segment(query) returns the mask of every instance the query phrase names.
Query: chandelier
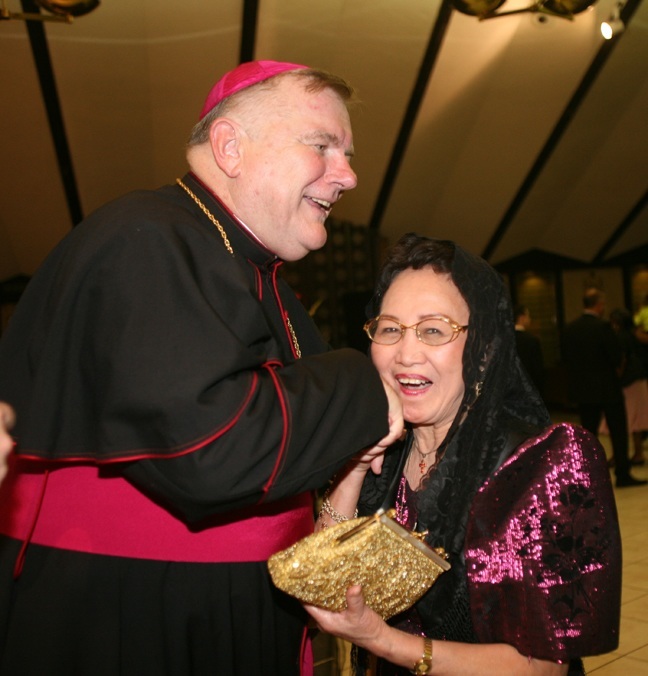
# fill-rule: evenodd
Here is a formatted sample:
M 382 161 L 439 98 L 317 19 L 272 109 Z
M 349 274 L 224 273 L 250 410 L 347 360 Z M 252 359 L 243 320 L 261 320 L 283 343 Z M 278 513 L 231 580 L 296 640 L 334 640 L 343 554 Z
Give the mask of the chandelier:
M 36 7 L 45 10 L 48 14 L 44 14 L 38 11 L 34 12 L 21 12 L 23 13 L 10 12 L 5 5 L 5 0 L 1 0 L 0 11 L 0 20 L 18 19 L 28 21 L 55 21 L 71 23 L 74 17 L 82 16 L 96 9 L 100 5 L 100 0 L 34 0 Z
M 521 8 L 501 11 L 500 8 L 505 4 L 506 0 L 453 0 L 453 6 L 459 12 L 476 17 L 480 20 L 484 20 L 504 16 L 526 12 L 539 13 L 571 20 L 574 16 L 594 4 L 595 0 L 537 0 L 533 4 Z

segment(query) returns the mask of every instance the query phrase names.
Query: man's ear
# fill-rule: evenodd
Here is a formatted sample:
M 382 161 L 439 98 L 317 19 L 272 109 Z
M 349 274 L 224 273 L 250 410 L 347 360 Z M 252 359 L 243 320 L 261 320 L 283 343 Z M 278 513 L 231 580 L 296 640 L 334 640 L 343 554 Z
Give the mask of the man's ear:
M 209 137 L 211 150 L 216 163 L 223 172 L 230 178 L 235 178 L 240 172 L 240 168 L 241 156 L 240 151 L 241 147 L 240 142 L 241 140 L 240 131 L 236 123 L 226 118 L 219 118 L 211 125 Z

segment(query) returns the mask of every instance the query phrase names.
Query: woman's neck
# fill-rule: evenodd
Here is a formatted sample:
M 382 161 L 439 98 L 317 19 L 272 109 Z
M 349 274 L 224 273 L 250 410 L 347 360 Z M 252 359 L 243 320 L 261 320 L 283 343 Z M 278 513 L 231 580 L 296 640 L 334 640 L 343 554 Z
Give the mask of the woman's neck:
M 421 454 L 435 453 L 446 437 L 451 425 L 451 421 L 440 425 L 413 425 L 413 431 L 414 439 L 413 448 L 418 448 Z
M 416 491 L 425 477 L 439 462 L 438 451 L 450 428 L 450 424 L 438 426 L 434 425 L 414 426 L 412 431 L 414 438 L 404 473 L 411 488 Z

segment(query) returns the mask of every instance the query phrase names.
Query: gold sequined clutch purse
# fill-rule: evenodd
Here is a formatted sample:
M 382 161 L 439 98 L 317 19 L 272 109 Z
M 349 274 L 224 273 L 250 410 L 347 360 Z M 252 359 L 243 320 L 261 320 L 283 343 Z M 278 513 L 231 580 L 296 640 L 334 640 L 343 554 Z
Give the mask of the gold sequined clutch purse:
M 278 588 L 304 602 L 333 611 L 340 611 L 346 608 L 346 591 L 349 586 L 362 585 L 366 603 L 385 619 L 397 614 L 410 607 L 433 585 L 439 575 L 450 568 L 443 550 L 430 548 L 422 539 L 423 535 L 412 533 L 394 520 L 395 510 L 381 510 L 372 516 L 349 520 L 307 536 L 292 546 L 269 557 L 268 566 L 273 582 Z

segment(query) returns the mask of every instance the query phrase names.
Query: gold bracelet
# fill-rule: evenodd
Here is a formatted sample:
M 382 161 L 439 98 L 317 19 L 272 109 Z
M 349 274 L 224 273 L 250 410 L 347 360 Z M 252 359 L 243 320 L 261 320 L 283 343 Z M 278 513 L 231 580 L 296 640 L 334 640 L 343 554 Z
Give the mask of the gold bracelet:
M 329 499 L 329 492 L 327 491 L 324 495 L 319 516 L 320 520 L 325 513 L 336 523 L 342 523 L 346 521 L 350 518 L 338 512 L 332 506 Z M 353 518 L 357 518 L 358 514 L 357 507 L 356 509 Z
M 432 668 L 433 642 L 431 638 L 423 637 L 424 645 L 424 651 L 421 659 L 415 663 L 414 667 L 410 670 L 412 674 L 419 676 L 424 676 L 430 672 Z

